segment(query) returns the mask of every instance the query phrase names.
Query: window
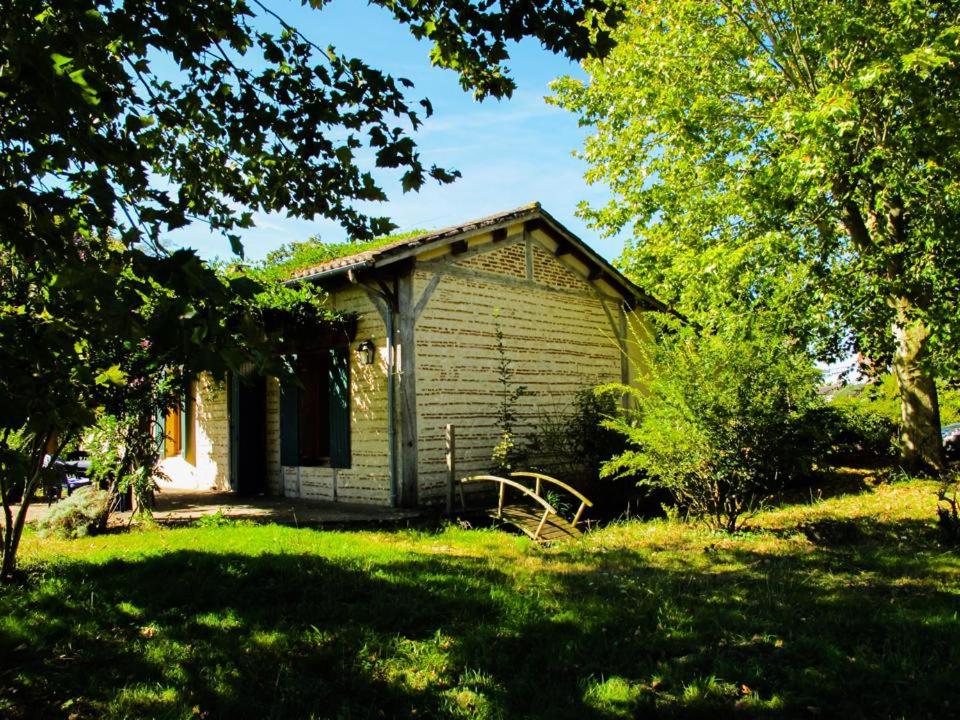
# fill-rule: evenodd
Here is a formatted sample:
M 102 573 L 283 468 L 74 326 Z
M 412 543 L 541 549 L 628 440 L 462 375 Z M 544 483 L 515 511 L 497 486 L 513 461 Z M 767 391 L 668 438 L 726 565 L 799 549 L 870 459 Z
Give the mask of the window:
M 173 457 L 181 454 L 182 446 L 182 417 L 181 408 L 178 406 L 167 411 L 165 416 L 163 425 L 164 435 L 164 457 Z
M 280 410 L 281 464 L 285 466 L 327 466 L 341 468 L 350 467 L 349 347 L 345 346 L 299 353 L 296 369 L 299 386 L 291 384 L 281 387 Z
M 306 466 L 325 464 L 330 459 L 330 414 L 329 410 L 330 372 L 330 355 L 327 351 L 300 355 L 298 366 L 298 377 L 303 385 L 298 396 L 299 434 L 298 453 L 299 465 Z
M 197 422 L 196 401 L 198 389 L 196 381 L 188 379 L 186 385 L 186 391 L 182 438 L 182 451 L 184 459 L 192 465 L 196 466 L 196 426 Z
M 196 384 L 186 377 L 184 392 L 178 405 L 171 409 L 163 416 L 162 427 L 164 438 L 164 450 L 163 455 L 167 458 L 181 456 L 191 464 L 196 465 L 196 446 L 195 439 L 196 405 L 195 400 Z

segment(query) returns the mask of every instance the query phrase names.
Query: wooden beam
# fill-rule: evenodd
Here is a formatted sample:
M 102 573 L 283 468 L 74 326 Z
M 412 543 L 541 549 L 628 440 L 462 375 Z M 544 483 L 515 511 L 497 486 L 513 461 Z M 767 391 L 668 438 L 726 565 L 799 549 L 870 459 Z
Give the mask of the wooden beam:
M 455 255 L 459 255 L 465 253 L 469 247 L 467 241 L 464 239 L 451 243 L 450 248 L 451 254 Z
M 492 241 L 496 243 L 504 240 L 507 236 L 507 227 L 495 229 L 492 233 Z
M 447 424 L 445 433 L 446 455 L 446 460 L 448 479 L 448 483 L 446 505 L 447 516 L 452 518 L 453 510 L 454 489 L 456 482 L 456 460 L 455 437 L 455 426 L 452 424 Z
M 390 308 L 397 312 L 398 309 L 398 298 L 396 290 L 392 288 L 380 277 L 376 277 L 375 280 L 384 298 L 387 302 Z
M 413 298 L 413 273 L 407 272 L 398 278 L 398 295 L 399 307 L 397 328 L 400 351 L 400 362 L 398 384 L 399 427 L 397 434 L 400 440 L 398 450 L 399 488 L 399 503 L 401 507 L 416 507 L 418 502 L 418 451 L 415 340 L 415 308 Z
M 590 268 L 588 275 L 588 280 L 592 282 L 601 278 L 604 276 L 603 270 L 590 263 L 589 262 Z
M 559 243 L 554 253 L 555 257 L 559 257 L 573 253 L 571 246 L 565 243 Z

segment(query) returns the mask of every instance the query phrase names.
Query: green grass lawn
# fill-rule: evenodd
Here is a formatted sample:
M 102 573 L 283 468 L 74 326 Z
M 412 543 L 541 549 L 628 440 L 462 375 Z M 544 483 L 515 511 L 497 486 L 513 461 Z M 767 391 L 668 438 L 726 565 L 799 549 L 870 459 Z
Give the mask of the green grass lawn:
M 935 485 L 911 480 L 759 515 L 751 532 L 732 538 L 670 521 L 628 522 L 591 533 L 582 541 L 544 550 L 506 533 L 448 528 L 439 532 L 328 532 L 250 525 L 138 531 L 73 541 L 26 539 L 23 560 L 31 575 L 26 587 L 0 589 L 0 717 L 127 717 L 320 718 L 449 717 L 491 718 L 768 717 L 948 717 L 960 714 L 960 557 L 939 547 L 933 525 Z

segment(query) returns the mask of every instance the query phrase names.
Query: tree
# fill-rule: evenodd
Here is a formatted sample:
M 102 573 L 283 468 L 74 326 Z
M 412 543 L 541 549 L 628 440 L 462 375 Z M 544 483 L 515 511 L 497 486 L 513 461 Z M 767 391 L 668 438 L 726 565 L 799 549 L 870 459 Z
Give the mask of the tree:
M 422 165 L 411 135 L 431 108 L 429 100 L 411 101 L 404 94 L 411 84 L 309 40 L 259 0 L 200 0 L 196 2 L 11 0 L 0 15 L 0 368 L 0 486 L 4 507 L 3 581 L 12 576 L 27 506 L 50 458 L 102 409 L 122 411 L 145 401 L 159 374 L 235 370 L 249 362 L 262 371 L 283 371 L 276 352 L 286 322 L 303 318 L 306 299 L 265 277 L 227 276 L 204 265 L 192 251 L 169 252 L 163 244 L 167 232 L 198 221 L 229 238 L 236 253 L 243 254 L 238 231 L 252 226 L 254 212 L 280 211 L 304 218 L 321 216 L 338 221 L 353 239 L 367 240 L 394 227 L 385 217 L 369 217 L 356 206 L 387 199 L 373 174 L 377 167 L 398 174 L 403 191 L 416 190 L 430 177 L 442 183 L 453 181 L 456 171 Z M 455 0 L 378 0 L 397 20 L 433 43 L 433 62 L 455 70 L 478 97 L 507 97 L 514 86 L 506 71 L 508 41 L 535 36 L 550 50 L 578 58 L 610 48 L 609 33 L 600 25 L 616 23 L 619 13 L 599 0 L 508 0 L 495 4 Z M 8 490 L 20 483 L 26 499 L 14 519 Z M 370 167 L 361 166 L 364 148 L 372 152 Z M 318 12 L 327 3 L 311 0 Z M 587 23 L 587 10 L 600 13 Z
M 587 179 L 608 182 L 614 197 L 606 206 L 581 208 L 586 217 L 609 234 L 628 229 L 636 240 L 621 260 L 622 266 L 682 312 L 708 327 L 726 318 L 773 308 L 784 329 L 825 359 L 857 350 L 880 368 L 893 366 L 901 401 L 904 462 L 940 471 L 946 466 L 940 439 L 936 377 L 956 380 L 960 372 L 960 282 L 960 6 L 951 1 L 843 2 L 836 0 L 774 0 L 759 2 L 716 0 L 646 0 L 615 31 L 618 46 L 605 61 L 586 61 L 589 83 L 567 78 L 555 83 L 556 103 L 577 113 L 594 129 L 583 154 L 591 166 Z
M 17 550 L 31 499 L 64 445 L 72 441 L 102 413 L 128 417 L 138 424 L 140 437 L 149 437 L 152 417 L 176 403 L 185 377 L 207 370 L 221 376 L 247 362 L 264 373 L 283 374 L 285 365 L 275 350 L 281 339 L 309 317 L 315 322 L 334 319 L 314 306 L 321 299 L 307 289 L 264 288 L 244 275 L 226 276 L 203 264 L 191 251 L 178 251 L 163 257 L 148 257 L 112 241 L 77 241 L 74 256 L 30 258 L 3 249 L 0 266 L 0 398 L 0 496 L 4 512 L 1 579 L 9 579 L 15 571 Z M 23 496 L 17 513 L 12 512 L 18 495 Z

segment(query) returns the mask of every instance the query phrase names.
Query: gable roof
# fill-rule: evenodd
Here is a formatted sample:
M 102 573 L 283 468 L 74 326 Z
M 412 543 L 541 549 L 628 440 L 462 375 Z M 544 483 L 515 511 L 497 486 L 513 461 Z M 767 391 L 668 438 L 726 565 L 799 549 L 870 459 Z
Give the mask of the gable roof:
M 541 207 L 539 201 L 520 207 L 435 231 L 424 233 L 327 261 L 314 266 L 296 271 L 286 283 L 290 284 L 307 281 L 319 281 L 333 278 L 346 273 L 383 268 L 425 251 L 466 239 L 472 236 L 495 231 L 523 222 L 530 231 L 541 230 L 590 269 L 593 277 L 602 279 L 620 291 L 624 298 L 642 308 L 669 312 L 667 306 L 654 298 L 634 283 Z

